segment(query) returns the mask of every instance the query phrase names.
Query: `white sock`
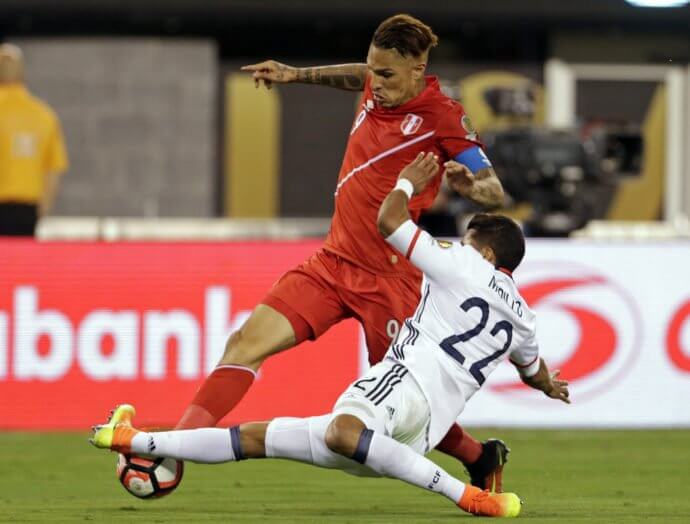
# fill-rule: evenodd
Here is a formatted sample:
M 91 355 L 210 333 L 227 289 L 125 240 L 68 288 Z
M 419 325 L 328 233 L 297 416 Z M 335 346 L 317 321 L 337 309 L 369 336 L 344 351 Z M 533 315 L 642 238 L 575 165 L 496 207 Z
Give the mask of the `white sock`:
M 396 478 L 424 489 L 442 494 L 456 504 L 460 501 L 465 489 L 465 484 L 450 475 L 430 460 L 417 453 L 409 447 L 383 435 L 378 434 L 370 430 L 365 430 L 358 449 L 364 459 L 364 464 L 373 470 L 385 476 Z M 368 452 L 363 448 L 367 447 L 366 439 L 371 436 L 368 447 Z
M 239 444 L 239 432 L 234 428 L 201 428 L 202 429 L 168 431 L 164 432 L 140 432 L 132 438 L 131 448 L 133 453 L 157 457 L 169 457 L 177 459 L 201 463 L 219 463 L 237 460 L 236 454 Z

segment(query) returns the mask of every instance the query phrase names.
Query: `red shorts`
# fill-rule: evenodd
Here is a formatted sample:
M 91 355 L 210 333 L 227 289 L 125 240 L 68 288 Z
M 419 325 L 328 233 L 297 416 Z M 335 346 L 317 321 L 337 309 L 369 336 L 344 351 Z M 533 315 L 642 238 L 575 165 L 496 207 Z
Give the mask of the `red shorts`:
M 303 263 L 280 278 L 262 302 L 283 314 L 292 324 L 298 343 L 308 339 L 316 339 L 333 325 L 347 318 L 356 318 L 363 326 L 371 364 L 379 362 L 385 354 L 390 343 L 405 319 L 414 313 L 420 298 L 421 273 L 407 275 L 381 276 L 360 267 L 331 252 L 319 250 Z

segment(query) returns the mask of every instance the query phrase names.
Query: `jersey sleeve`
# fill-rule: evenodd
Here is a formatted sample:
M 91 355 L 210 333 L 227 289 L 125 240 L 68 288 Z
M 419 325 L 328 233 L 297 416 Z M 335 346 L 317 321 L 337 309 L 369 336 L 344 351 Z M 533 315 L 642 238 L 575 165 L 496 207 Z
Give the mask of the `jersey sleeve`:
M 511 363 L 516 367 L 521 376 L 530 377 L 535 375 L 539 369 L 540 363 L 538 346 L 534 332 L 523 344 L 512 351 L 509 358 Z
M 465 249 L 458 244 L 444 241 L 439 241 L 429 234 L 418 227 L 412 220 L 408 220 L 385 240 L 394 247 L 408 259 L 428 277 L 433 280 L 440 282 L 456 279 L 462 274 L 462 269 L 470 264 Z
M 476 131 L 461 105 L 457 103 L 453 103 L 439 122 L 437 129 L 437 135 L 440 146 L 446 156 L 450 159 L 455 159 L 460 155 L 471 148 L 482 148 L 483 146 Z
M 68 161 L 62 132 L 59 120 L 54 116 L 52 123 L 51 129 L 46 142 L 46 148 L 44 158 L 44 171 L 47 173 L 62 173 L 68 168 Z

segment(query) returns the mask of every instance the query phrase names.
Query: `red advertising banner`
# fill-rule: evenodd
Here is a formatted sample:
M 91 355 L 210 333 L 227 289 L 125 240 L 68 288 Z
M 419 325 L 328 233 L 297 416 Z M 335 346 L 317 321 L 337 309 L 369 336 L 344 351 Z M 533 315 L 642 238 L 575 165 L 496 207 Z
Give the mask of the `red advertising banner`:
M 280 275 L 308 257 L 321 243 L 314 241 L 286 242 L 194 243 L 42 243 L 4 240 L 0 244 L 0 429 L 85 429 L 103 420 L 112 406 L 126 401 L 137 406 L 139 425 L 173 426 L 203 380 L 218 361 L 229 333 L 238 328 Z M 354 320 L 337 325 L 321 338 L 271 358 L 265 363 L 253 388 L 227 421 L 260 420 L 276 416 L 305 416 L 328 412 L 338 395 L 358 373 L 359 328 Z
M 172 426 L 222 354 L 227 335 L 239 327 L 281 274 L 304 260 L 319 247 L 318 241 L 210 243 L 42 243 L 0 240 L 0 429 L 85 429 L 105 419 L 109 408 L 126 401 L 138 407 L 137 423 L 144 426 Z M 525 300 L 537 311 L 537 334 L 541 355 L 570 382 L 572 405 L 563 410 L 540 394 L 520 387 L 513 366 L 500 365 L 461 416 L 464 425 L 576 426 L 690 426 L 690 292 L 682 279 L 690 262 L 690 246 L 686 242 L 633 245 L 531 240 L 525 261 L 515 274 Z M 305 416 L 328 413 L 338 395 L 359 373 L 360 330 L 353 319 L 336 326 L 314 343 L 309 342 L 266 361 L 252 390 L 224 423 L 266 419 L 276 416 Z M 663 270 L 649 272 L 649 262 L 657 257 L 663 249 Z

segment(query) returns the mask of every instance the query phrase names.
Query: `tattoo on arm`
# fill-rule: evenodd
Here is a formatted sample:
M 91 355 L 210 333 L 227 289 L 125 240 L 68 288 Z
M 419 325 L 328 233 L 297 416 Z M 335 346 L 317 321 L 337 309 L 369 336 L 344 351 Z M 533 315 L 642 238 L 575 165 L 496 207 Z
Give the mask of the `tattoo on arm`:
M 366 78 L 366 65 L 362 64 L 346 64 L 343 65 L 303 68 L 298 69 L 297 78 L 298 82 L 328 86 L 345 90 L 355 91 L 359 91 L 363 90 Z
M 467 196 L 474 202 L 489 208 L 493 208 L 501 206 L 503 202 L 504 194 L 502 186 L 500 182 L 492 169 L 486 168 L 478 171 L 475 175 L 475 182 L 472 187 L 471 195 Z

